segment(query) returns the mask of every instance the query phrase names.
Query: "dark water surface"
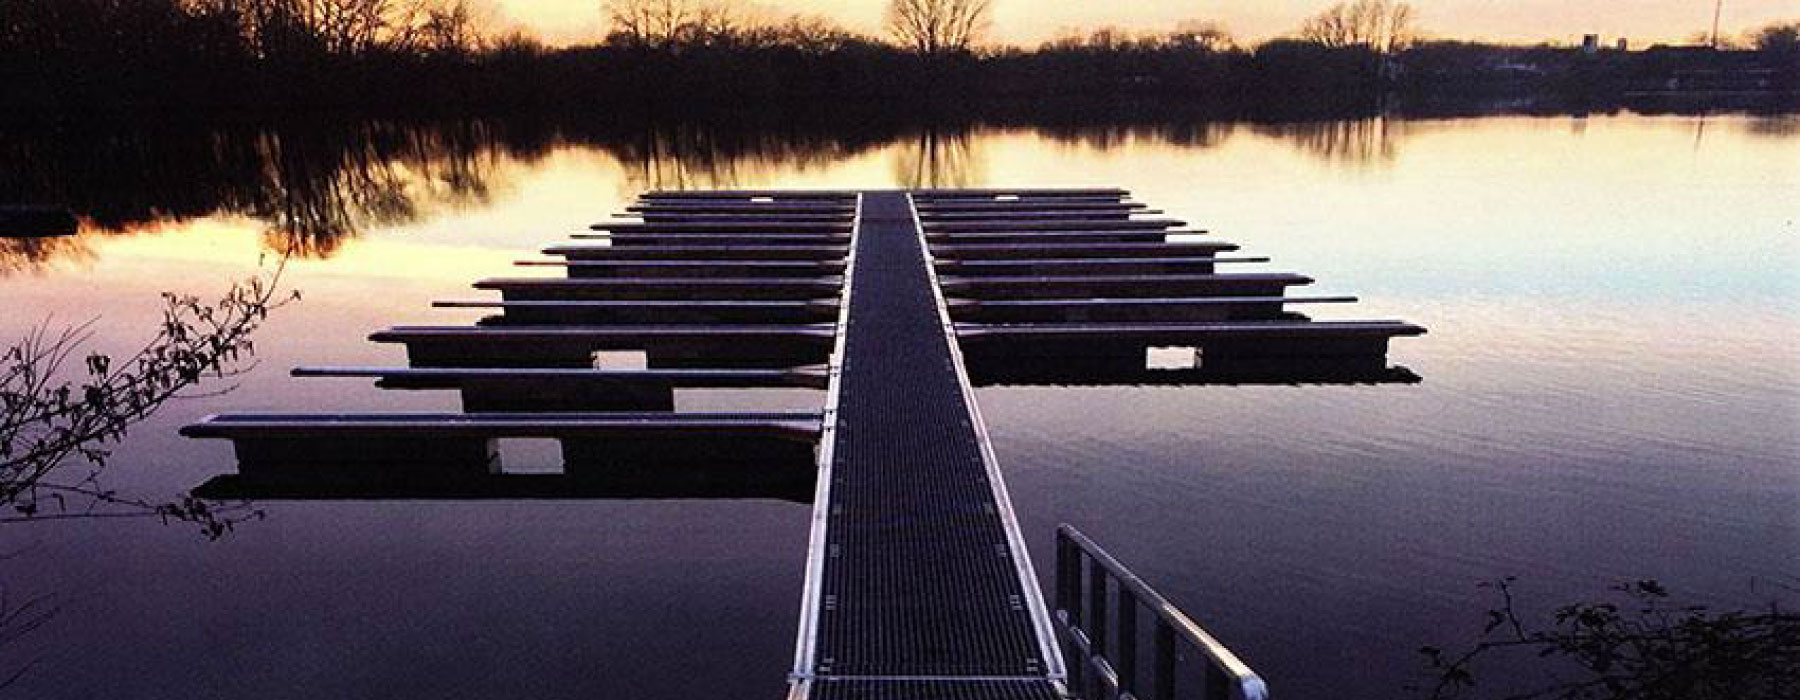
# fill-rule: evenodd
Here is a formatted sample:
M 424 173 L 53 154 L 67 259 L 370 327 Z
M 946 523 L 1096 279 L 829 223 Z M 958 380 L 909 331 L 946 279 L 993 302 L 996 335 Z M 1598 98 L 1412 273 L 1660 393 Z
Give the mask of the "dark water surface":
M 1290 270 L 1321 280 L 1310 292 L 1360 294 L 1359 306 L 1315 310 L 1324 318 L 1402 318 L 1431 328 L 1428 337 L 1396 341 L 1393 359 L 1425 377 L 1420 385 L 981 389 L 980 398 L 1027 535 L 1045 573 L 1056 523 L 1078 524 L 1242 653 L 1283 698 L 1389 698 L 1417 669 L 1415 646 L 1471 639 L 1490 600 L 1474 583 L 1513 574 L 1533 609 L 1593 594 L 1619 579 L 1656 578 L 1698 602 L 1749 605 L 1800 586 L 1800 118 L 1619 115 L 828 134 L 663 130 L 619 135 L 498 125 L 282 129 L 103 137 L 0 135 L 10 166 L 0 177 L 0 200 L 69 202 L 90 221 L 75 239 L 0 243 L 0 334 L 15 338 L 35 323 L 97 320 L 98 346 L 121 352 L 151 333 L 163 289 L 208 294 L 251 272 L 268 250 L 300 248 L 286 278 L 306 299 L 280 312 L 258 339 L 260 366 L 230 395 L 173 403 L 122 444 L 109 486 L 164 498 L 233 468 L 228 445 L 179 439 L 173 429 L 206 413 L 229 410 L 455 409 L 452 394 L 376 391 L 358 380 L 289 379 L 294 364 L 399 364 L 402 352 L 363 339 L 385 325 L 472 320 L 427 307 L 432 299 L 479 298 L 467 285 L 616 210 L 646 187 L 1118 186 Z M 218 542 L 143 520 L 0 525 L 0 580 L 10 599 L 52 594 L 62 610 L 44 629 L 0 649 L 0 668 L 36 663 L 6 694 L 37 698 L 373 698 L 780 697 L 792 654 L 809 509 L 798 502 L 704 501 L 265 503 L 269 516 Z M 807 407 L 822 399 L 806 390 L 747 397 L 718 391 L 680 394 L 680 408 Z M 545 461 L 548 445 L 507 443 L 510 462 Z

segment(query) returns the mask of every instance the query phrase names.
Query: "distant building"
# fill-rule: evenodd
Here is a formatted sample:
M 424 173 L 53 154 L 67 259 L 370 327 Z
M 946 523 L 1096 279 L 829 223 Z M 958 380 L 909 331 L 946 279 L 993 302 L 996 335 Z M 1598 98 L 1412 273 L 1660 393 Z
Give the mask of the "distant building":
M 1620 52 L 1629 52 L 1629 42 L 1627 38 L 1621 38 L 1617 40 L 1617 50 Z
M 1600 38 L 1598 34 L 1586 34 L 1583 39 L 1582 48 L 1582 54 L 1590 56 L 1597 55 L 1599 50 L 1599 42 Z

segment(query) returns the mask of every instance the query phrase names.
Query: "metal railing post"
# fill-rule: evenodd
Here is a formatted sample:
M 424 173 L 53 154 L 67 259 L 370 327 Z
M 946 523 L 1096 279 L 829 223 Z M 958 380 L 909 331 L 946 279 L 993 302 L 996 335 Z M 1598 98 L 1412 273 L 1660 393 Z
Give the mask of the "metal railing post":
M 1080 597 L 1080 552 L 1076 544 L 1068 538 L 1067 534 L 1059 529 L 1056 542 L 1056 606 L 1067 615 L 1069 624 L 1077 626 L 1080 622 L 1078 609 Z
M 1176 637 L 1174 627 L 1158 617 L 1153 634 L 1153 700 L 1175 700 L 1176 658 Z
M 1123 585 L 1117 595 L 1117 663 L 1115 669 L 1118 676 L 1118 689 L 1121 694 L 1135 692 L 1138 669 L 1137 600 L 1136 596 Z
M 1061 646 L 1069 678 L 1070 687 L 1085 691 L 1085 681 L 1088 676 L 1087 658 L 1074 638 L 1082 628 L 1083 619 L 1081 614 L 1082 594 L 1081 550 L 1064 529 L 1059 528 L 1057 534 L 1056 567 L 1056 586 L 1057 614 L 1061 616 L 1067 638 Z
M 1088 571 L 1089 582 L 1088 597 L 1090 623 L 1087 627 L 1092 655 L 1101 658 L 1106 658 L 1107 616 L 1106 604 L 1108 575 L 1105 566 L 1099 560 L 1090 560 Z

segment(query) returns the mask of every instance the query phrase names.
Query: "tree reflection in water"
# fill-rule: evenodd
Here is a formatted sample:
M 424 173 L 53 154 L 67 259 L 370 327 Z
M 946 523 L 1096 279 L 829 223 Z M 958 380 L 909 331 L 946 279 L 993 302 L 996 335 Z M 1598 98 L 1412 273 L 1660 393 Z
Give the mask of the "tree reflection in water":
M 84 239 L 72 236 L 0 238 L 0 277 L 43 269 L 53 261 L 91 262 L 96 256 Z
M 69 127 L 47 132 L 0 132 L 0 202 L 66 205 L 83 219 L 83 236 L 49 239 L 0 239 L 0 276 L 38 270 L 53 262 L 90 261 L 95 254 L 86 236 L 136 234 L 212 215 L 238 215 L 261 222 L 267 248 L 278 253 L 322 259 L 365 230 L 427 220 L 444 212 L 484 206 L 508 186 L 509 165 L 533 165 L 560 149 L 596 150 L 622 165 L 621 197 L 645 191 L 761 186 L 784 175 L 814 173 L 875 151 L 890 150 L 893 187 L 967 187 L 988 184 L 984 139 L 996 133 L 1022 130 L 1046 141 L 1107 151 L 1138 145 L 1197 151 L 1210 150 L 1245 132 L 1292 143 L 1300 152 L 1329 163 L 1378 168 L 1392 164 L 1414 129 L 1406 118 L 1394 116 L 1291 122 L 1232 122 L 1180 116 L 1163 119 L 1121 119 L 1118 114 L 1080 114 L 1034 121 L 956 121 L 927 125 L 888 118 L 851 117 L 784 125 L 654 124 L 537 119 L 424 122 L 293 123 L 269 126 L 145 126 L 131 130 Z M 1753 118 L 1745 128 L 1758 135 L 1791 135 L 1800 121 L 1778 115 Z
M 298 257 L 329 258 L 345 241 L 369 229 L 421 221 L 445 211 L 484 206 L 504 186 L 503 165 L 510 161 L 533 165 L 560 147 L 595 148 L 625 165 L 627 190 L 724 187 L 761 178 L 774 171 L 819 169 L 894 141 L 896 132 L 884 130 L 738 130 L 689 126 L 630 128 L 551 126 L 536 122 L 465 121 L 423 124 L 388 122 L 288 125 L 260 128 L 148 129 L 101 138 L 79 131 L 0 135 L 0 153 L 12 166 L 0 172 L 0 202 L 53 203 L 70 207 L 83 221 L 83 235 L 137 234 L 184 221 L 226 213 L 260 221 L 269 250 Z M 91 249 L 79 237 L 0 241 L 0 275 L 38 269 L 55 260 L 92 259 Z
M 1407 135 L 1406 122 L 1384 116 L 1351 120 L 1313 121 L 1257 125 L 1257 131 L 1284 141 L 1288 141 L 1307 154 L 1329 163 L 1359 166 L 1376 166 L 1393 161 L 1398 156 L 1398 144 Z
M 818 170 L 890 144 L 899 137 L 897 128 L 883 125 L 845 124 L 838 128 L 782 129 L 741 129 L 716 125 L 662 124 L 635 129 L 564 131 L 560 135 L 570 145 L 591 147 L 603 151 L 621 163 L 627 175 L 621 196 L 630 197 L 647 190 L 690 190 L 730 188 L 756 182 L 780 171 L 803 173 Z
M 915 135 L 903 141 L 894 161 L 894 181 L 910 189 L 947 189 L 971 187 L 985 182 L 984 160 L 977 151 L 977 142 L 970 129 L 950 130 L 935 127 L 926 127 L 918 130 Z
M 426 127 L 376 122 L 348 126 L 336 125 L 190 129 L 167 127 L 94 138 L 91 134 L 63 130 L 52 134 L 0 135 L 0 154 L 15 165 L 0 173 L 0 200 L 65 204 L 82 217 L 84 235 L 137 234 L 169 224 L 217 214 L 245 215 L 263 223 L 269 249 L 306 257 L 325 257 L 366 227 L 412 222 L 438 209 L 480 205 L 490 197 L 492 167 L 501 157 L 534 158 L 549 152 L 544 142 L 500 137 L 492 124 L 467 122 Z M 64 253 L 87 250 L 77 239 L 0 246 L 0 270 L 12 272 L 37 267 Z

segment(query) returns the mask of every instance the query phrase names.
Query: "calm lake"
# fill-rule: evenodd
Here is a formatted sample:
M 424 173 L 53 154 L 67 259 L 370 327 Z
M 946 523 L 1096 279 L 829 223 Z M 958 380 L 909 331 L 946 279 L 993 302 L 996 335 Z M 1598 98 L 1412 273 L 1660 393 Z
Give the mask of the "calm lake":
M 389 324 L 471 322 L 476 315 L 429 308 L 431 300 L 484 298 L 472 280 L 516 273 L 511 264 L 619 210 L 642 189 L 731 187 L 1115 186 L 1274 263 L 1241 268 L 1304 272 L 1319 282 L 1295 293 L 1360 295 L 1361 304 L 1307 308 L 1319 318 L 1399 318 L 1429 327 L 1429 336 L 1394 341 L 1391 359 L 1424 378 L 1418 385 L 987 388 L 978 393 L 1039 571 L 1047 575 L 1057 523 L 1080 526 L 1236 650 L 1285 698 L 1393 699 L 1420 670 L 1417 646 L 1471 643 L 1493 598 L 1475 584 L 1511 574 L 1529 611 L 1592 597 L 1619 581 L 1658 578 L 1687 601 L 1739 607 L 1798 597 L 1800 566 L 1800 116 L 1622 114 L 1299 123 L 725 133 L 700 129 L 612 132 L 489 124 L 0 136 L 0 201 L 67 202 L 90 221 L 77 238 L 0 243 L 0 337 L 95 318 L 96 348 L 123 353 L 153 333 L 163 290 L 215 295 L 280 249 L 299 248 L 283 280 L 305 298 L 277 314 L 257 339 L 259 366 L 227 394 L 172 403 L 120 444 L 106 484 L 133 494 L 167 499 L 235 466 L 228 444 L 178 438 L 176 427 L 219 410 L 456 410 L 455 393 L 377 391 L 362 380 L 288 378 L 296 364 L 403 364 L 403 349 L 364 341 Z M 263 503 L 268 516 L 217 542 L 146 519 L 0 525 L 0 583 L 10 601 L 49 595 L 61 610 L 43 629 L 0 647 L 0 677 L 31 666 L 5 694 L 34 698 L 781 698 L 798 618 L 809 505 L 777 500 L 642 500 L 636 501 Z M 683 391 L 679 409 L 810 408 L 821 393 Z M 505 443 L 510 464 L 554 463 L 554 444 Z

